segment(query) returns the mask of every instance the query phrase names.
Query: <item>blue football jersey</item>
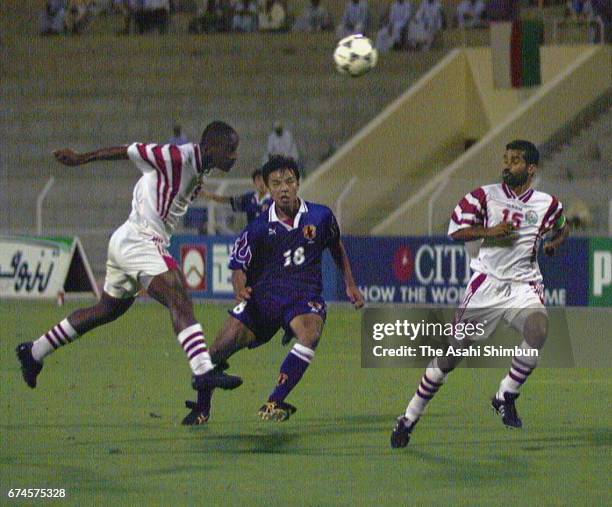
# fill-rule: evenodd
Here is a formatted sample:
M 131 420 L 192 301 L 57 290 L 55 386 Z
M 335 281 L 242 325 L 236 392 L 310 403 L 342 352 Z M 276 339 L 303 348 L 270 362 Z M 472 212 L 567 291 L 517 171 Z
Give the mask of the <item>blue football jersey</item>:
M 325 249 L 339 241 L 340 235 L 337 222 L 331 210 L 325 206 L 301 200 L 300 209 L 291 226 L 283 222 L 277 217 L 274 202 L 268 211 L 247 226 L 236 241 L 230 259 L 229 267 L 233 270 L 241 269 L 247 273 L 247 285 L 253 288 L 254 294 L 270 291 L 291 295 L 298 293 L 317 295 L 322 292 L 322 255 Z
M 233 211 L 240 212 L 245 212 L 247 216 L 247 223 L 250 223 L 260 215 L 268 210 L 273 202 L 268 193 L 260 201 L 258 198 L 257 192 L 252 191 L 238 196 L 231 197 L 230 203 Z

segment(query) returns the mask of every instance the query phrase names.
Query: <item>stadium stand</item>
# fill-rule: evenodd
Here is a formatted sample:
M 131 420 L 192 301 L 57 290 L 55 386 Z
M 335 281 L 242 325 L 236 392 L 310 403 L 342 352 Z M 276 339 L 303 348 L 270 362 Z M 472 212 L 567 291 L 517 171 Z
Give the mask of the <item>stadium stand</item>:
M 421 58 L 409 58 L 407 54 L 393 54 L 380 63 L 375 79 L 350 80 L 332 71 L 331 52 L 334 42 L 332 34 L 217 34 L 199 37 L 173 31 L 165 36 L 119 37 L 114 34 L 112 16 L 95 20 L 87 33 L 77 37 L 37 37 L 35 25 L 18 16 L 12 29 L 3 31 L 2 74 L 2 188 L 3 195 L 0 228 L 3 232 L 29 234 L 35 233 L 35 200 L 51 174 L 56 181 L 45 202 L 43 216 L 44 234 L 79 234 L 98 274 L 103 270 L 107 235 L 128 216 L 132 187 L 138 175 L 134 169 L 101 164 L 70 170 L 53 163 L 51 150 L 66 146 L 82 150 L 139 140 L 166 141 L 174 121 L 180 121 L 190 139 L 197 139 L 206 120 L 221 117 L 234 124 L 242 136 L 240 159 L 233 176 L 245 177 L 261 162 L 261 152 L 272 118 L 284 118 L 293 128 L 308 167 L 315 167 L 331 144 L 339 146 L 440 58 L 444 51 L 433 51 Z M 37 12 L 32 1 L 31 13 Z
M 563 126 L 607 92 L 612 82 L 610 48 L 599 46 L 543 46 L 542 51 L 542 86 L 526 89 L 497 89 L 493 83 L 490 52 L 485 49 L 454 50 L 422 79 L 363 129 L 334 157 L 321 166 L 303 186 L 303 194 L 308 198 L 315 196 L 336 208 L 338 196 L 354 176 L 360 180 L 352 186 L 351 193 L 368 192 L 368 200 L 345 199 L 342 206 L 343 228 L 353 234 L 397 235 L 444 233 L 448 224 L 448 212 L 466 190 L 499 178 L 500 159 L 505 143 L 517 137 L 526 137 L 539 144 L 545 143 Z M 464 152 L 461 139 L 471 148 Z
M 245 177 L 261 159 L 261 150 L 271 119 L 282 118 L 293 127 L 308 170 L 314 169 L 332 146 L 339 147 L 444 56 L 450 47 L 467 43 L 465 35 L 456 30 L 446 30 L 441 48 L 425 53 L 390 53 L 381 59 L 375 75 L 356 80 L 347 79 L 330 71 L 333 34 L 217 34 L 197 37 L 187 34 L 188 14 L 175 14 L 166 36 L 119 37 L 114 34 L 122 26 L 119 15 L 103 15 L 96 17 L 81 36 L 45 38 L 37 36 L 36 16 L 41 4 L 32 0 L 17 2 L 9 0 L 6 7 L 15 15 L 0 20 L 3 47 L 0 64 L 4 83 L 0 92 L 3 147 L 1 180 L 3 197 L 0 230 L 9 233 L 35 233 L 35 200 L 50 175 L 56 179 L 43 208 L 43 233 L 80 235 L 98 275 L 103 269 L 107 236 L 129 213 L 132 186 L 138 175 L 134 170 L 100 165 L 75 170 L 58 167 L 49 155 L 53 149 L 65 146 L 83 150 L 135 140 L 166 140 L 174 121 L 180 121 L 189 137 L 196 140 L 204 121 L 219 116 L 233 123 L 243 136 L 239 163 L 232 176 Z M 464 141 L 457 136 L 422 160 L 423 167 L 446 165 L 461 152 Z M 469 45 L 479 45 L 487 43 L 484 30 L 469 34 Z M 379 0 L 369 3 L 376 16 L 388 3 Z M 330 12 L 341 12 L 345 2 L 329 2 Z M 456 2 L 450 0 L 444 3 L 449 20 Z M 299 11 L 300 3 L 289 9 Z M 391 211 L 383 206 L 380 213 Z
M 599 115 L 591 114 L 579 122 L 572 135 L 567 137 L 544 159 L 541 186 L 551 192 L 564 198 L 568 218 L 574 225 L 575 233 L 597 234 L 605 235 L 610 233 L 610 211 L 612 203 L 610 193 L 612 186 L 612 92 L 609 93 L 602 105 L 603 111 Z

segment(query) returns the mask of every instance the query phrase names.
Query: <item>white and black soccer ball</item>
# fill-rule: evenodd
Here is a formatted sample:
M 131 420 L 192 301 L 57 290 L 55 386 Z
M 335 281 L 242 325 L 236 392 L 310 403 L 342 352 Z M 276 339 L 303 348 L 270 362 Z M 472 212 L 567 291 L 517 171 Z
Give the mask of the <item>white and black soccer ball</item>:
M 378 51 L 374 48 L 370 39 L 360 34 L 347 36 L 339 41 L 333 55 L 337 70 L 341 73 L 350 75 L 354 77 L 360 76 L 368 72 L 376 65 L 378 58 Z

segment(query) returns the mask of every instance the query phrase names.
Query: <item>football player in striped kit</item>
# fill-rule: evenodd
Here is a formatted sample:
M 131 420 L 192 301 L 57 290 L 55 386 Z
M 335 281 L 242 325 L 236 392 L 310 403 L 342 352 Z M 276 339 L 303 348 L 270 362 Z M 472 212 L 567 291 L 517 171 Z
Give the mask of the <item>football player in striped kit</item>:
M 240 377 L 227 375 L 212 365 L 202 327 L 195 318 L 192 301 L 184 286 L 182 274 L 177 264 L 167 251 L 174 228 L 200 190 L 203 179 L 214 167 L 227 173 L 235 163 L 239 138 L 234 129 L 224 122 L 214 121 L 204 129 L 200 144 L 189 143 L 179 146 L 136 143 L 84 153 L 63 149 L 54 152 L 55 158 L 64 165 L 77 166 L 97 161 L 131 160 L 142 173 L 134 189 L 131 213 L 127 221 L 114 232 L 109 242 L 104 289 L 100 300 L 91 307 L 77 310 L 34 341 L 20 344 L 16 350 L 24 379 L 28 386 L 35 388 L 46 357 L 59 348 L 70 343 L 90 330 L 113 321 L 125 313 L 131 306 L 140 290 L 144 288 L 150 296 L 168 308 L 179 343 L 184 350 L 193 374 L 193 387 L 197 390 L 208 388 L 234 389 L 242 383 Z
M 539 161 L 539 151 L 530 141 L 517 140 L 507 144 L 503 159 L 502 183 L 483 186 L 467 194 L 458 204 L 452 214 L 448 232 L 449 236 L 456 241 L 482 240 L 478 255 L 470 261 L 473 273 L 462 302 L 455 316 L 455 323 L 479 322 L 485 324 L 483 334 L 464 341 L 459 346 L 467 346 L 473 341 L 486 339 L 503 319 L 522 335 L 521 348 L 525 354 L 513 358 L 509 372 L 502 380 L 491 404 L 507 427 L 521 428 L 522 423 L 515 406 L 522 385 L 537 366 L 539 353 L 547 337 L 548 319 L 544 301 L 544 288 L 536 254 L 544 235 L 551 233 L 552 237 L 543 245 L 546 255 L 553 255 L 570 233 L 558 198 L 532 188 L 532 181 L 536 173 Z M 405 447 L 408 443 L 413 429 L 430 401 L 443 384 L 448 374 L 457 366 L 462 356 L 443 356 L 430 362 L 413 397 L 406 408 L 405 414 L 399 417 L 391 437 L 392 448 Z

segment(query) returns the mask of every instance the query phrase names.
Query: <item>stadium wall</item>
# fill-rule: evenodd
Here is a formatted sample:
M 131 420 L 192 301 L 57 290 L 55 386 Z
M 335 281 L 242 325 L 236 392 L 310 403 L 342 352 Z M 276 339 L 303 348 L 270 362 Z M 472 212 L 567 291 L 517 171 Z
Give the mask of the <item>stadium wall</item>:
M 303 197 L 333 206 L 347 183 L 354 177 L 358 178 L 342 212 L 344 229 L 353 233 L 365 232 L 375 223 L 378 211 L 388 202 L 396 201 L 398 205 L 408 195 L 405 188 L 415 184 L 440 157 L 454 144 L 463 125 L 466 112 L 465 87 L 466 73 L 465 56 L 461 50 L 453 50 L 411 88 L 387 107 L 305 181 L 301 190 Z M 367 199 L 357 198 L 367 194 Z

